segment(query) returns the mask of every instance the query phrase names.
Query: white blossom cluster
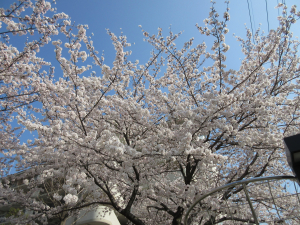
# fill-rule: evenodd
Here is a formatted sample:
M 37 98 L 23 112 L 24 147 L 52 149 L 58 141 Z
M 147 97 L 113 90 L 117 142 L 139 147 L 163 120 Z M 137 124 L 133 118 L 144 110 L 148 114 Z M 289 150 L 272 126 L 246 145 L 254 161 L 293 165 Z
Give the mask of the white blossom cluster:
M 66 204 L 75 204 L 78 200 L 78 199 L 77 195 L 67 194 L 68 195 L 64 196 L 63 200 L 64 200 Z

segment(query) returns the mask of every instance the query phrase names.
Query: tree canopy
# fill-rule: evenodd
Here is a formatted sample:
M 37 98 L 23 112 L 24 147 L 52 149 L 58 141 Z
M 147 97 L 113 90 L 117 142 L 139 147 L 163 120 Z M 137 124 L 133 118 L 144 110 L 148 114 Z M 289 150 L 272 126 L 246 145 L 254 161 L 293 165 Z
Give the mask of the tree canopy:
M 80 209 L 103 204 L 110 205 L 133 224 L 182 224 L 186 210 L 198 196 L 213 188 L 248 178 L 286 174 L 290 173 L 285 157 L 282 138 L 299 132 L 299 92 L 300 60 L 298 50 L 299 43 L 290 30 L 300 16 L 294 5 L 289 10 L 283 3 L 277 6 L 283 8 L 283 15 L 278 17 L 279 27 L 265 34 L 259 31 L 253 34 L 248 29 L 246 39 L 236 38 L 244 56 L 238 69 L 226 68 L 226 60 L 236 56 L 227 54 L 229 47 L 226 43 L 225 37 L 228 32 L 227 23 L 230 19 L 229 8 L 219 15 L 213 5 L 203 26 L 197 25 L 199 32 L 215 40 L 212 46 L 188 40 L 181 49 L 176 47 L 176 39 L 181 35 L 170 32 L 165 38 L 160 28 L 155 36 L 143 31 L 144 38 L 154 48 L 147 64 L 129 61 L 130 47 L 125 35 L 118 36 L 107 30 L 115 49 L 115 59 L 111 67 L 104 63 L 104 58 L 96 51 L 84 25 L 73 25 L 65 13 L 56 13 L 49 2 L 42 0 L 35 1 L 21 0 L 8 10 L 0 9 L 1 33 L 0 49 L 1 173 L 2 181 L 0 197 L 3 204 L 17 204 L 36 213 L 9 217 L 10 221 L 20 224 L 46 222 L 55 219 L 62 222 L 70 215 L 78 213 Z M 56 59 L 60 66 L 60 70 L 37 56 L 43 45 L 54 45 Z M 11 35 L 27 36 L 32 34 L 21 50 L 8 43 Z M 20 137 L 25 130 L 37 132 L 38 138 L 31 138 L 25 143 L 20 143 Z M 15 182 L 22 182 L 24 187 L 18 190 L 11 188 Z M 21 172 L 7 176 L 12 166 Z M 57 34 L 65 36 L 63 40 L 56 39 Z M 36 192 L 48 197 L 34 197 Z

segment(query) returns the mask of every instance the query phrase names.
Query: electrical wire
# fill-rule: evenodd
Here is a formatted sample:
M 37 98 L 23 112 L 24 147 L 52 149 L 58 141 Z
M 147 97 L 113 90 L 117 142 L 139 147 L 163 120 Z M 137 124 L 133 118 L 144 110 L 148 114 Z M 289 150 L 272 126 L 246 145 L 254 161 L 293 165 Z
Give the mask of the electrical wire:
M 250 19 L 252 34 L 253 42 L 255 42 L 254 39 L 253 27 L 252 22 L 251 14 L 250 13 L 249 0 L 247 0 L 248 6 L 248 10 Z
M 283 3 L 285 7 L 286 5 L 286 4 L 285 0 L 282 0 L 282 5 Z M 288 15 L 284 14 L 286 18 L 286 16 Z
M 268 11 L 267 0 L 265 0 L 266 4 L 266 11 L 267 15 L 268 29 L 268 33 L 270 31 L 269 28 L 269 20 Z
M 252 0 L 250 0 L 250 8 L 252 9 L 250 9 L 253 20 L 253 28 L 256 32 L 256 27 L 254 13 L 253 7 Z

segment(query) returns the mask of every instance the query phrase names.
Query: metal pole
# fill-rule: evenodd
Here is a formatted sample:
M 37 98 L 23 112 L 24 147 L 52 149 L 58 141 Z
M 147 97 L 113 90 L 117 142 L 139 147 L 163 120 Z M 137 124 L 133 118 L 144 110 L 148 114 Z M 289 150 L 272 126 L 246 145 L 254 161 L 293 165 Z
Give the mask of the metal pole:
M 245 183 L 243 183 L 243 188 L 246 195 L 246 198 L 249 204 L 250 208 L 252 212 L 253 217 L 255 222 L 255 224 L 259 225 L 258 221 L 257 216 L 254 209 L 248 193 L 248 191 L 246 187 Z

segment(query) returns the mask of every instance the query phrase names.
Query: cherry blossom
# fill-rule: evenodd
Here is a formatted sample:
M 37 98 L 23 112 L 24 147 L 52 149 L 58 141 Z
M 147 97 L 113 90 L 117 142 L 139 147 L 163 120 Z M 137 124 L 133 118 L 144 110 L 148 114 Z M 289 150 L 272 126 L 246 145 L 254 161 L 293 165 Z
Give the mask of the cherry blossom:
M 156 35 L 151 35 L 140 26 L 145 39 L 154 48 L 147 64 L 129 61 L 130 46 L 125 35 L 118 36 L 107 30 L 115 49 L 115 59 L 111 66 L 104 64 L 104 59 L 94 48 L 92 39 L 88 35 L 87 26 L 79 25 L 69 29 L 71 22 L 64 13 L 56 13 L 49 2 L 41 0 L 35 2 L 21 0 L 8 11 L 1 9 L 0 19 L 2 23 L 0 48 L 1 106 L 1 170 L 2 180 L 0 191 L 2 204 L 16 204 L 35 213 L 28 215 L 19 215 L 8 219 L 11 223 L 22 224 L 55 221 L 62 224 L 69 216 L 76 215 L 83 209 L 88 210 L 100 205 L 109 205 L 129 220 L 131 224 L 182 224 L 186 210 L 197 197 L 211 189 L 239 180 L 256 177 L 287 174 L 291 172 L 286 162 L 282 138 L 299 132 L 299 92 L 300 60 L 298 52 L 299 43 L 289 31 L 299 17 L 299 12 L 294 5 L 289 11 L 282 5 L 284 11 L 277 29 L 264 34 L 259 30 L 254 34 L 246 29 L 247 38 L 235 37 L 244 55 L 237 70 L 227 68 L 227 58 L 234 57 L 229 54 L 230 46 L 226 43 L 227 23 L 230 19 L 228 4 L 223 16 L 215 10 L 213 1 L 209 17 L 204 20 L 204 26 L 196 25 L 200 33 L 214 39 L 212 46 L 195 43 L 193 38 L 187 41 L 180 50 L 176 45 L 176 39 L 181 35 L 170 32 L 165 38 L 160 27 Z M 46 44 L 52 44 L 56 50 L 53 54 L 61 67 L 54 69 L 50 62 L 46 62 L 36 55 Z M 37 39 L 25 44 L 23 51 L 8 44 L 10 35 L 26 35 L 30 33 Z M 15 120 L 23 130 L 37 132 L 39 138 L 32 138 L 22 145 L 19 140 L 22 130 L 11 126 L 11 120 Z M 12 165 L 19 173 L 7 176 Z M 26 186 L 17 190 L 12 189 L 14 183 Z M 62 75 L 56 79 L 53 75 L 59 69 Z M 218 198 L 211 202 L 212 209 L 217 204 Z M 259 196 L 268 195 L 267 191 L 261 190 Z M 65 39 L 56 38 L 57 34 L 63 35 Z M 275 192 L 280 193 L 280 188 L 273 187 Z M 229 195 L 227 202 L 233 201 Z

